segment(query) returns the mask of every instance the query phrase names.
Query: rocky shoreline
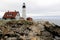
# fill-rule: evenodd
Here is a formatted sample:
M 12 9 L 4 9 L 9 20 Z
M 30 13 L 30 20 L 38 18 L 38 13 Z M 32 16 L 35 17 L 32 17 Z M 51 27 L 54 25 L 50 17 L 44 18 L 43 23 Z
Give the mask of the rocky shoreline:
M 25 20 L 16 20 L 6 21 L 2 20 L 4 21 L 0 21 L 0 40 L 60 40 L 60 39 L 55 38 L 58 37 L 60 37 L 60 26 L 57 25 L 53 23 L 51 23 L 48 21 L 40 21 L 38 22 Z

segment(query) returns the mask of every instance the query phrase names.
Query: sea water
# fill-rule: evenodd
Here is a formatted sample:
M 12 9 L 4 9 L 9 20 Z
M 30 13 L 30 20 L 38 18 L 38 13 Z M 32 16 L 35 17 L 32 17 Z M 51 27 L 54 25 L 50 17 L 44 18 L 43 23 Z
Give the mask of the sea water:
M 46 21 L 44 20 L 49 21 L 60 26 L 60 16 L 38 16 L 36 17 L 31 17 L 34 19 L 38 21 L 42 20 Z

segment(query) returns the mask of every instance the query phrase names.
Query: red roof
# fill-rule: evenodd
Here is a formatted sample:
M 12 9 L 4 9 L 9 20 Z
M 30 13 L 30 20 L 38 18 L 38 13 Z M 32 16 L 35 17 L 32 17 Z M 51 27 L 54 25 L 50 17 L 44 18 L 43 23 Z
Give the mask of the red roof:
M 34 20 L 30 17 L 29 17 L 26 19 L 31 21 Z
M 4 16 L 2 17 L 5 18 L 15 18 L 17 14 L 18 13 L 20 12 L 5 12 Z

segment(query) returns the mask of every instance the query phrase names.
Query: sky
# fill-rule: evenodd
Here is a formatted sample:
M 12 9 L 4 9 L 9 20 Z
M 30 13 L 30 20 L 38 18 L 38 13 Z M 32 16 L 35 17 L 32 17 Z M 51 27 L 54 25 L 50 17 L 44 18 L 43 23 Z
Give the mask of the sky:
M 15 11 L 16 10 L 20 12 L 21 15 L 22 13 L 22 5 L 25 1 L 26 5 L 26 15 L 31 17 L 34 16 L 60 16 L 60 0 L 0 0 L 0 18 L 5 14 L 3 13 L 9 10 L 10 11 Z

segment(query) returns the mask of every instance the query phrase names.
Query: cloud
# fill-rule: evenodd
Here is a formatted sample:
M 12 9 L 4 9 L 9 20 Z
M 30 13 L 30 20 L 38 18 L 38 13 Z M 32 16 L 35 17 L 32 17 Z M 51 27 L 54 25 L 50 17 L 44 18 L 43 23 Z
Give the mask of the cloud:
M 36 13 L 45 15 L 49 13 L 50 14 L 55 14 L 53 15 L 58 14 L 60 13 L 60 0 L 0 0 L 0 11 L 3 12 L 10 10 L 14 10 L 12 11 L 17 10 L 21 13 L 22 13 L 22 5 L 24 1 L 26 4 L 26 10 L 27 14 L 33 14 L 31 15 L 36 14 L 38 14 Z M 2 14 L 1 13 L 1 15 L 2 15 Z

